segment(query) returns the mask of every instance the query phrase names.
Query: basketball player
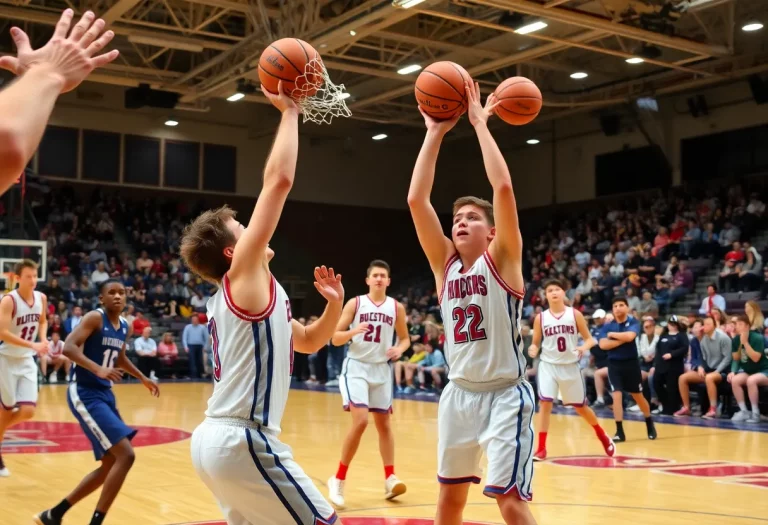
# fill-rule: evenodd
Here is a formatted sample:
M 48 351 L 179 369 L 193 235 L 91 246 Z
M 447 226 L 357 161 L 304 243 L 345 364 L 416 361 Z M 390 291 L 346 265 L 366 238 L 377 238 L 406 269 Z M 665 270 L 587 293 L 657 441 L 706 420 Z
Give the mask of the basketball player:
M 337 516 L 311 480 L 295 462 L 290 448 L 279 440 L 280 426 L 290 387 L 294 350 L 312 354 L 326 345 L 333 335 L 343 307 L 344 292 L 340 276 L 325 267 L 315 268 L 315 288 L 328 301 L 323 315 L 306 329 L 292 318 L 288 296 L 272 275 L 269 264 L 275 253 L 267 245 L 275 230 L 294 180 L 298 153 L 298 108 L 279 84 L 278 95 L 271 95 L 262 85 L 262 92 L 283 115 L 264 172 L 263 186 L 246 229 L 235 220 L 233 211 L 226 206 L 203 213 L 186 227 L 181 244 L 182 257 L 191 270 L 205 279 L 219 285 L 219 290 L 208 302 L 207 309 L 214 365 L 214 386 L 204 421 L 194 432 L 191 445 L 192 460 L 197 473 L 216 498 L 229 525 L 318 525 L 337 523 Z
M 35 354 L 42 356 L 47 352 L 47 297 L 35 289 L 38 276 L 37 264 L 30 260 L 24 260 L 15 266 L 14 274 L 19 286 L 0 299 L 0 446 L 3 441 L 5 432 L 11 427 L 33 418 L 38 396 L 38 371 L 34 358 Z M 10 472 L 4 464 L 0 450 L 0 477 L 10 477 Z
M 468 115 L 479 139 L 487 176 L 493 190 L 493 204 L 475 197 L 463 197 L 454 202 L 451 238 L 445 238 L 438 216 L 430 202 L 437 157 L 443 137 L 459 119 L 437 121 L 422 111 L 427 127 L 426 137 L 415 166 L 408 201 L 420 243 L 434 273 L 446 335 L 444 351 L 449 370 L 449 383 L 441 396 L 438 415 L 438 478 L 440 489 L 435 525 L 457 525 L 461 523 L 470 483 L 480 483 L 480 458 L 484 450 L 489 463 L 484 494 L 495 499 L 507 524 L 532 525 L 535 521 L 526 502 L 531 500 L 534 394 L 525 378 L 526 360 L 523 354 L 520 330 L 524 282 L 522 272 L 522 241 L 510 173 L 503 157 L 487 126 L 487 121 L 497 105 L 493 94 L 489 96 L 483 108 L 478 84 L 466 87 L 469 101 Z
M 614 320 L 603 325 L 599 340 L 600 348 L 608 352 L 608 367 L 609 381 L 612 387 L 613 409 L 617 429 L 613 442 L 622 442 L 626 441 L 623 425 L 623 391 L 628 391 L 640 408 L 645 418 L 648 439 L 653 440 L 658 436 L 651 416 L 649 404 L 642 393 L 642 376 L 638 356 L 637 343 L 636 339 L 640 332 L 640 324 L 637 319 L 628 315 L 629 310 L 627 299 L 622 296 L 614 296 L 612 303 Z
M 389 265 L 383 260 L 373 260 L 367 271 L 366 283 L 369 287 L 369 294 L 349 300 L 344 307 L 331 344 L 341 347 L 350 341 L 346 358 L 343 363 L 339 386 L 342 396 L 344 409 L 352 412 L 353 424 L 342 446 L 342 455 L 336 475 L 328 480 L 329 498 L 337 508 L 343 508 L 345 504 L 343 495 L 344 485 L 348 468 L 357 450 L 368 423 L 368 413 L 372 412 L 379 438 L 379 447 L 385 471 L 385 499 L 390 500 L 406 492 L 406 485 L 394 475 L 394 438 L 391 427 L 393 392 L 391 361 L 397 361 L 410 346 L 405 307 L 385 293 L 391 282 Z
M 0 151 L 0 194 L 4 193 L 22 174 L 29 160 L 37 149 L 58 96 L 76 88 L 95 68 L 102 67 L 116 59 L 118 55 L 117 49 L 95 57 L 114 37 L 113 31 L 102 32 L 105 26 L 103 19 L 96 20 L 93 12 L 87 11 L 76 25 L 69 31 L 74 12 L 66 8 L 57 24 L 53 36 L 45 46 L 36 50 L 32 49 L 27 35 L 17 27 L 12 27 L 10 33 L 18 52 L 18 57 L 6 56 L 0 58 L 0 67 L 21 77 L 0 93 Z
M 35 516 L 34 521 L 39 525 L 61 525 L 64 514 L 73 506 L 103 485 L 90 525 L 101 525 L 120 490 L 126 477 L 134 462 L 135 456 L 131 443 L 137 432 L 124 423 L 117 409 L 112 384 L 122 378 L 123 370 L 139 380 L 155 397 L 159 396 L 158 386 L 138 370 L 127 357 L 125 341 L 131 335 L 131 328 L 121 314 L 125 307 L 126 293 L 124 285 L 118 280 L 110 279 L 101 283 L 99 299 L 102 307 L 88 313 L 66 339 L 64 345 L 64 355 L 74 363 L 71 373 L 72 383 L 68 386 L 67 397 L 68 405 L 92 445 L 95 457 L 101 464 L 97 469 L 86 475 L 76 488 L 56 506 Z
M 533 340 L 529 348 L 529 355 L 535 359 L 541 346 L 541 356 L 537 377 L 540 405 L 539 430 L 539 446 L 533 458 L 537 462 L 547 458 L 546 441 L 553 401 L 561 393 L 564 405 L 573 406 L 576 412 L 593 428 L 607 455 L 612 457 L 615 452 L 615 446 L 598 422 L 596 415 L 586 403 L 586 391 L 578 362 L 587 351 L 597 344 L 590 332 L 582 313 L 564 304 L 565 292 L 561 283 L 555 279 L 545 283 L 544 288 L 549 308 L 535 318 Z M 584 343 L 578 346 L 578 336 L 583 337 Z

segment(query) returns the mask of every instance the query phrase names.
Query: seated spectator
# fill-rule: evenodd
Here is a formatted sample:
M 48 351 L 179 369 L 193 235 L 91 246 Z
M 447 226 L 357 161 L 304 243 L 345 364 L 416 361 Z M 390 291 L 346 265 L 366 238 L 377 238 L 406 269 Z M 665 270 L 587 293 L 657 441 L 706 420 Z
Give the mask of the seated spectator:
M 732 416 L 732 421 L 744 421 L 750 423 L 760 423 L 759 400 L 759 386 L 768 386 L 768 356 L 765 351 L 765 342 L 761 334 L 750 330 L 750 321 L 745 314 L 737 316 L 735 326 L 736 334 L 732 341 L 732 356 L 731 373 L 726 377 L 731 386 L 740 410 Z M 747 388 L 752 411 L 748 411 L 745 401 L 744 390 L 745 386 Z
M 72 315 L 68 317 L 64 323 L 64 339 L 79 325 L 82 320 L 83 316 L 83 312 L 81 306 L 74 306 L 72 309 Z
M 659 307 L 658 303 L 654 300 L 650 290 L 645 289 L 643 292 L 642 300 L 641 300 L 637 309 L 638 314 L 642 317 L 650 316 L 655 319 L 659 313 Z
M 679 388 L 683 405 L 681 409 L 674 413 L 675 417 L 691 416 L 689 385 L 702 383 L 706 385 L 708 405 L 706 411 L 702 408 L 704 418 L 713 419 L 717 417 L 717 411 L 718 385 L 726 381 L 726 375 L 731 363 L 731 340 L 725 333 L 717 329 L 714 316 L 708 315 L 703 319 L 702 336 L 699 342 L 700 346 L 700 355 L 692 361 L 692 370 L 679 377 Z
M 177 346 L 173 339 L 173 334 L 170 332 L 165 332 L 160 343 L 158 344 L 157 351 L 159 361 L 164 365 L 168 367 L 172 367 L 174 363 L 178 360 L 179 354 Z M 171 377 L 176 378 L 175 374 Z
M 432 384 L 435 390 L 440 391 L 442 388 L 442 375 L 446 369 L 446 362 L 441 350 L 437 349 L 432 349 L 431 345 L 425 345 L 427 353 L 426 357 L 417 364 L 417 371 L 420 391 L 426 391 L 425 374 L 430 374 L 432 380 Z
M 761 285 L 762 258 L 754 247 L 750 247 L 746 253 L 746 260 L 741 266 L 739 273 L 739 291 L 746 292 L 759 290 Z
M 98 288 L 99 285 L 110 278 L 110 276 L 107 270 L 105 263 L 103 261 L 98 263 L 97 267 L 91 274 L 91 282 Z
M 58 382 L 58 372 L 63 366 L 65 370 L 65 377 L 68 378 L 71 366 L 71 361 L 63 355 L 63 343 L 58 332 L 54 332 L 49 341 L 48 353 L 40 357 L 40 367 L 43 379 L 53 384 Z M 54 368 L 49 377 L 48 369 L 48 365 L 53 365 Z
M 725 252 L 724 261 L 732 261 L 735 263 L 739 263 L 745 260 L 745 254 L 743 250 L 740 242 L 733 242 L 731 246 L 731 250 Z
M 704 315 L 709 315 L 715 307 L 722 311 L 726 309 L 726 302 L 723 296 L 717 294 L 717 288 L 715 284 L 710 284 L 707 288 L 707 296 L 703 299 L 699 310 L 699 314 Z
M 595 406 L 605 406 L 606 386 L 608 382 L 608 363 L 607 352 L 601 349 L 598 344 L 590 349 L 593 365 L 595 369 L 594 376 L 596 395 Z M 612 313 L 607 313 L 602 309 L 598 309 L 593 313 L 592 318 L 594 323 L 590 331 L 593 337 L 598 341 L 603 324 L 611 322 L 614 319 Z
M 58 333 L 59 338 L 63 340 L 66 334 L 64 328 L 62 324 L 61 318 L 57 313 L 52 316 L 48 315 L 48 330 L 47 337 L 51 338 L 54 333 Z
M 745 302 L 745 312 L 750 322 L 750 329 L 762 333 L 765 325 L 765 318 L 758 303 L 753 300 Z
M 135 317 L 132 324 L 133 329 L 133 333 L 137 335 L 142 334 L 145 328 L 150 326 L 150 322 L 146 319 L 141 311 L 136 310 Z
M 413 345 L 413 355 L 408 359 L 395 362 L 394 370 L 396 387 L 396 393 L 412 394 L 416 391 L 413 386 L 413 377 L 418 368 L 418 364 L 426 358 L 427 354 L 426 345 L 428 344 L 417 344 Z M 404 389 L 402 385 L 404 379 L 407 386 Z
M 701 250 L 700 246 L 702 241 L 702 232 L 698 224 L 695 220 L 691 219 L 688 223 L 688 228 L 681 240 L 680 247 L 681 254 L 685 257 L 690 258 L 697 258 Z
M 153 381 L 157 381 L 156 371 L 159 367 L 159 363 L 157 355 L 157 345 L 155 341 L 150 338 L 152 328 L 148 326 L 143 329 L 141 337 L 135 339 L 134 344 L 134 349 L 138 357 L 138 369 Z
M 692 291 L 693 289 L 694 280 L 692 272 L 687 268 L 687 264 L 684 260 L 679 263 L 680 270 L 675 275 L 673 282 L 670 288 L 669 303 L 671 306 L 678 300 Z

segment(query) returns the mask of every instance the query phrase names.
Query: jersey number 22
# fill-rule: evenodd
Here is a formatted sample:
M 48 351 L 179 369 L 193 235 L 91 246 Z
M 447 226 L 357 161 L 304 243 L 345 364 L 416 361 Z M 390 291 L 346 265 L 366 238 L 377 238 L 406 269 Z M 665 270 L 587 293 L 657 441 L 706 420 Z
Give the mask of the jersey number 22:
M 454 342 L 457 344 L 473 341 L 483 340 L 487 338 L 486 331 L 481 325 L 484 318 L 483 317 L 482 309 L 477 304 L 471 304 L 464 308 L 457 307 L 453 309 L 452 315 L 454 322 Z

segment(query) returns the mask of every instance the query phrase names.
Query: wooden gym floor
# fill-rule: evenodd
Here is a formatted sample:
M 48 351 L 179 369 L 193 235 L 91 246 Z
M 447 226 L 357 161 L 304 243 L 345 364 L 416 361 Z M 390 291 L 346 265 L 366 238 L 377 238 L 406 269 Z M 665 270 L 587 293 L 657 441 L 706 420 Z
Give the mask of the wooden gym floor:
M 768 422 L 749 431 L 705 426 L 658 423 L 659 440 L 647 441 L 643 422 L 625 422 L 629 442 L 618 445 L 618 459 L 606 460 L 592 430 L 577 417 L 566 413 L 553 416 L 548 443 L 550 459 L 535 466 L 533 512 L 540 525 L 609 524 L 742 525 L 768 521 Z M 205 383 L 161 384 L 161 397 L 155 400 L 137 383 L 115 386 L 119 409 L 128 424 L 142 427 L 135 442 L 137 461 L 107 518 L 108 525 L 163 525 L 196 522 L 220 522 L 221 515 L 211 495 L 195 475 L 189 456 L 189 435 L 201 420 L 212 385 Z M 58 502 L 96 463 L 66 403 L 66 385 L 43 386 L 35 422 L 10 430 L 3 447 L 5 461 L 13 476 L 0 479 L 1 525 L 29 524 L 33 514 Z M 397 455 L 396 472 L 408 485 L 408 491 L 397 503 L 383 500 L 383 470 L 379 459 L 375 427 L 370 425 L 348 475 L 346 497 L 348 508 L 340 514 L 346 525 L 427 525 L 431 520 L 393 518 L 433 518 L 438 488 L 436 476 L 437 403 L 419 400 L 396 400 L 394 416 Z M 325 481 L 336 470 L 341 442 L 351 422 L 338 394 L 293 389 L 284 419 L 282 439 L 293 447 L 296 459 L 325 494 Z M 482 496 L 479 486 L 472 486 L 464 523 L 502 523 L 494 501 Z M 87 523 L 95 507 L 95 494 L 68 512 L 65 524 Z M 610 419 L 601 419 L 609 433 L 615 429 Z

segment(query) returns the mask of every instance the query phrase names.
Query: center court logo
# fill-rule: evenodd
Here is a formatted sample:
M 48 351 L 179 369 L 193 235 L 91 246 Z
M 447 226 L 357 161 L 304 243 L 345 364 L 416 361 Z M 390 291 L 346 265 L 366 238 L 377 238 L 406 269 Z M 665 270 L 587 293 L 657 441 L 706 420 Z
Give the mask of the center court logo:
M 2 444 L 2 451 L 6 454 L 14 454 L 54 453 L 88 451 L 92 450 L 92 445 L 88 439 L 83 433 L 79 424 L 72 422 L 49 422 L 31 421 L 14 427 L 7 432 Z M 131 426 L 139 431 L 131 443 L 135 447 L 158 445 L 171 443 L 188 439 L 192 435 L 182 430 L 172 428 L 149 426 Z
M 434 519 L 418 518 L 404 518 L 382 517 L 356 517 L 342 516 L 344 525 L 434 525 Z M 226 521 L 206 521 L 204 522 L 191 522 L 175 525 L 226 525 Z M 463 521 L 464 525 L 490 525 L 485 523 L 469 521 Z

